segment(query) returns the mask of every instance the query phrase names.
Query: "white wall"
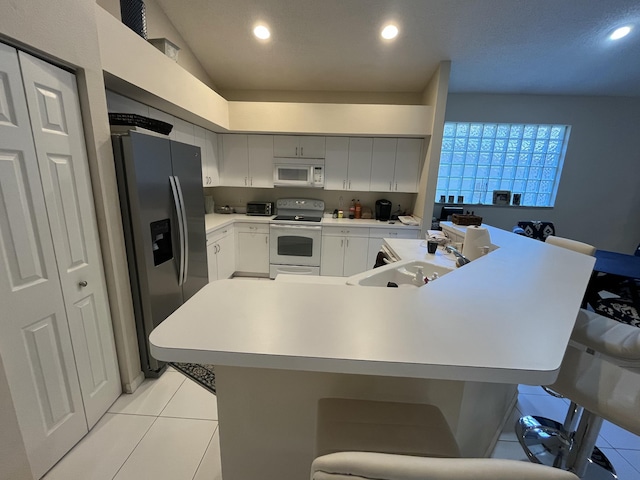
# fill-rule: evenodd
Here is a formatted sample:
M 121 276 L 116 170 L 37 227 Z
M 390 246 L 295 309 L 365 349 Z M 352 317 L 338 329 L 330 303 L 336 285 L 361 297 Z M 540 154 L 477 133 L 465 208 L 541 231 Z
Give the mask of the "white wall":
M 569 124 L 572 128 L 557 196 L 554 208 L 518 208 L 465 205 L 465 209 L 474 210 L 486 223 L 509 230 L 520 220 L 538 220 L 551 221 L 555 224 L 558 235 L 590 243 L 601 249 L 632 253 L 640 241 L 640 174 L 640 144 L 638 140 L 638 126 L 640 122 L 640 98 L 561 96 L 492 95 L 481 94 L 448 94 L 446 121 L 518 122 L 525 123 L 550 123 Z M 440 206 L 435 205 L 434 214 L 439 216 Z

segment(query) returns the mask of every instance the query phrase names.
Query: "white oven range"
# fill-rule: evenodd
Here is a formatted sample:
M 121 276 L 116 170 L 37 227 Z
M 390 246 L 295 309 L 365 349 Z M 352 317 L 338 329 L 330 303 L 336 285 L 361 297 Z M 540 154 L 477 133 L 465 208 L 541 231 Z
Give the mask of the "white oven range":
M 270 223 L 270 278 L 274 278 L 280 273 L 304 275 L 320 275 L 320 263 L 322 232 L 320 224 L 324 209 L 324 201 L 311 199 L 294 199 L 290 198 L 276 200 L 277 215 Z

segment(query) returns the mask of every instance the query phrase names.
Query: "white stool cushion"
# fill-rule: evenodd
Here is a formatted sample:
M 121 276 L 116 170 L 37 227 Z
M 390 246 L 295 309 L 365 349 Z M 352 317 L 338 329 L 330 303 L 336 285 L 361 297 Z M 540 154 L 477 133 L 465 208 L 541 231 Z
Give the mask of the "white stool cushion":
M 571 338 L 575 341 L 603 354 L 628 362 L 637 362 L 640 369 L 640 328 L 621 323 L 615 320 L 581 308 L 578 315 Z
M 612 363 L 601 357 L 590 354 L 569 345 L 564 357 L 558 378 L 551 388 L 591 412 L 623 428 L 636 434 L 640 434 L 640 372 L 636 372 Z
M 476 480 L 579 480 L 574 474 L 558 469 L 521 461 L 493 459 L 450 459 L 418 457 L 362 452 L 342 452 L 316 458 L 312 465 L 311 480 Z
M 546 238 L 545 243 L 547 243 L 571 250 L 587 255 L 592 256 L 595 254 L 596 249 L 594 246 L 581 242 L 561 237 L 551 235 Z

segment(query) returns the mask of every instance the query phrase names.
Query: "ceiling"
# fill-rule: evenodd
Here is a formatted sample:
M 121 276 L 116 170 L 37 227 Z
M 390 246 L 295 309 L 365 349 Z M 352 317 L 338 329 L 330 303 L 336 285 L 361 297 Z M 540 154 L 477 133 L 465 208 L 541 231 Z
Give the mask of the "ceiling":
M 239 90 L 364 92 L 422 92 L 441 60 L 452 60 L 450 92 L 640 96 L 640 2 L 636 0 L 191 0 L 187 1 L 157 0 L 220 91 Z M 606 37 L 614 28 L 629 23 L 636 23 L 631 34 L 615 43 Z M 393 41 L 382 41 L 380 29 L 389 20 L 398 25 L 401 34 Z M 270 26 L 272 36 L 268 41 L 258 41 L 251 33 L 254 25 L 260 22 Z

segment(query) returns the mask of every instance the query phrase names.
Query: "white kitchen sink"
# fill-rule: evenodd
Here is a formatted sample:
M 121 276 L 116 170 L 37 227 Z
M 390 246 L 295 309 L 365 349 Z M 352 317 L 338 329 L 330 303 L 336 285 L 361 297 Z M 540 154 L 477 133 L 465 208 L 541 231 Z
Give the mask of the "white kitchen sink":
M 452 271 L 455 268 L 449 268 L 422 261 L 414 260 L 410 261 L 403 261 L 394 263 L 347 278 L 347 285 L 364 286 L 387 287 L 388 282 L 392 282 L 400 286 L 422 286 L 416 278 L 416 274 L 421 267 L 423 275 L 431 279 L 436 274 L 440 277 Z

